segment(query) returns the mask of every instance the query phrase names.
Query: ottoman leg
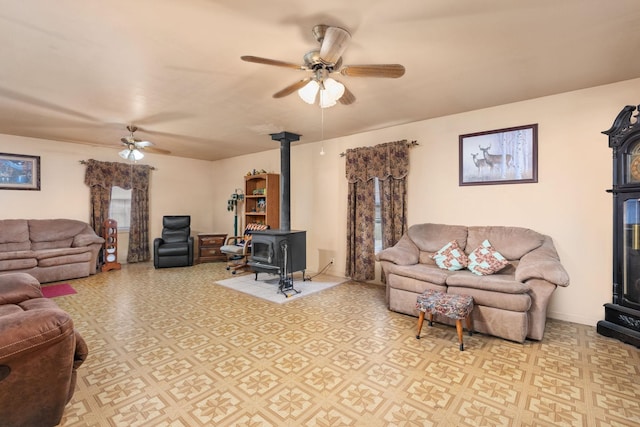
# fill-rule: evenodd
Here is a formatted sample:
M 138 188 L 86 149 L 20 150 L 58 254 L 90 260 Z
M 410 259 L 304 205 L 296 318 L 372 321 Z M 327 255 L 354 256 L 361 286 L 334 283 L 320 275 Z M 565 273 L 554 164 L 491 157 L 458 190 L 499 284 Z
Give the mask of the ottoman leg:
M 460 346 L 459 345 L 460 351 L 464 351 L 463 340 L 463 330 L 462 323 L 461 319 L 456 319 L 456 328 Z
M 472 317 L 470 313 L 469 315 L 466 319 L 466 324 L 469 336 L 472 336 L 473 330 L 473 326 Z
M 417 330 L 416 339 L 420 339 L 420 335 L 424 319 L 425 315 L 425 313 L 424 311 L 420 311 Z

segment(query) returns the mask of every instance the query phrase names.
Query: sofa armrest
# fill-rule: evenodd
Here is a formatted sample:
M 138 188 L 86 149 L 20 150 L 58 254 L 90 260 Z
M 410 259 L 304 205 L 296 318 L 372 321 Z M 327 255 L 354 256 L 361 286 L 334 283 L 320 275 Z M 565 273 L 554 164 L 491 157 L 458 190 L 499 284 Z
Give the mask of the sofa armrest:
M 4 368 L 4 374 L 0 379 L 0 424 L 20 426 L 49 426 L 58 425 L 71 392 L 71 388 L 74 375 L 73 358 L 75 339 L 72 320 L 67 313 L 57 307 L 53 301 L 45 298 L 28 300 L 18 306 L 9 306 L 10 312 L 0 316 L 0 365 Z
M 0 305 L 11 304 L 16 304 L 29 299 L 38 298 L 42 298 L 41 288 L 37 279 L 26 273 L 9 273 L 0 275 Z
M 79 368 L 84 362 L 88 356 L 89 352 L 88 347 L 84 339 L 80 333 L 75 329 L 76 348 L 75 349 L 73 367 L 75 369 Z
M 552 240 L 550 236 L 545 236 L 545 240 L 541 246 L 526 254 L 521 258 L 516 269 L 515 276 L 518 281 L 525 282 L 532 279 L 541 279 L 558 286 L 569 286 L 569 277 L 567 272 L 562 265 Z
M 95 244 L 102 245 L 105 241 L 105 239 L 96 235 L 95 233 L 92 234 L 87 233 L 79 234 L 73 237 L 73 241 L 71 247 L 82 247 L 89 246 Z
M 9 360 L 25 358 L 27 354 L 31 354 L 38 348 L 52 346 L 73 334 L 73 323 L 69 314 L 49 303 L 48 305 L 27 310 L 17 310 L 10 314 L 0 317 L 0 363 L 6 364 Z M 45 299 L 43 301 L 50 301 Z
M 92 257 L 90 264 L 90 275 L 97 274 L 98 258 L 101 249 L 105 241 L 105 239 L 99 236 L 87 225 L 87 230 L 75 235 L 72 242 L 71 247 L 76 248 L 88 247 L 91 249 Z
M 405 234 L 394 246 L 381 251 L 376 254 L 376 261 L 388 261 L 398 265 L 413 265 L 419 263 L 420 250 L 410 238 Z
M 160 237 L 156 237 L 153 242 L 154 249 L 156 252 L 160 245 L 164 244 L 164 239 Z

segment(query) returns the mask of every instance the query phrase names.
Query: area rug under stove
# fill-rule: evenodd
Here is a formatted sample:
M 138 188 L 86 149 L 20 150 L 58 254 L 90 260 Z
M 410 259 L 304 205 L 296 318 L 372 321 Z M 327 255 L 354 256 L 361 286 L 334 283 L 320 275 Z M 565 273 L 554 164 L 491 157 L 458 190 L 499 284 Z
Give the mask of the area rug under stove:
M 75 289 L 70 285 L 65 283 L 63 284 L 47 285 L 41 286 L 41 291 L 44 297 L 53 298 L 77 293 Z
M 280 280 L 279 276 L 266 273 L 259 273 L 257 282 L 255 279 L 255 274 L 249 274 L 218 281 L 217 284 L 276 303 L 283 303 L 304 297 L 309 295 L 332 287 L 347 281 L 349 279 L 334 276 L 324 275 L 319 275 L 310 280 L 303 281 L 301 277 L 294 276 L 293 286 L 299 293 L 292 291 L 287 291 L 286 294 L 279 292 L 279 284 Z

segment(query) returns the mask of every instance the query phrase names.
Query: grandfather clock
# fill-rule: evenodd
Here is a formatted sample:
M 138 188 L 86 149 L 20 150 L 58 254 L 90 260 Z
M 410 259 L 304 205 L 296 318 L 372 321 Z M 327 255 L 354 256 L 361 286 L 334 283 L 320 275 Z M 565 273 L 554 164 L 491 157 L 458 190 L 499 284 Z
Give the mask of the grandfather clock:
M 600 334 L 618 339 L 640 348 L 640 125 L 635 106 L 626 106 L 618 115 L 610 129 L 602 132 L 609 136 L 609 145 L 613 150 L 613 182 L 612 189 L 608 190 L 613 196 L 613 287 L 612 302 L 605 304 L 605 319 L 597 323 L 597 330 Z

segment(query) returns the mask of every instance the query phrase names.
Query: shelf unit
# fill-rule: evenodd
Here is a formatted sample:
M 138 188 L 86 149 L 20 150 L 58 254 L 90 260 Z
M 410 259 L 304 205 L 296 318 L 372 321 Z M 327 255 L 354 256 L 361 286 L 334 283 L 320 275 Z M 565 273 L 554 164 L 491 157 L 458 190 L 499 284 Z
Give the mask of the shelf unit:
M 244 226 L 251 223 L 266 224 L 272 229 L 279 229 L 280 224 L 280 208 L 279 204 L 280 198 L 280 174 L 257 174 L 245 176 Z
M 117 270 L 121 269 L 121 264 L 117 262 L 118 235 L 117 230 L 117 221 L 110 219 L 106 219 L 103 224 L 103 237 L 105 240 L 103 247 L 103 257 L 104 262 L 101 267 L 101 271 L 104 272 L 112 270 Z

